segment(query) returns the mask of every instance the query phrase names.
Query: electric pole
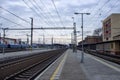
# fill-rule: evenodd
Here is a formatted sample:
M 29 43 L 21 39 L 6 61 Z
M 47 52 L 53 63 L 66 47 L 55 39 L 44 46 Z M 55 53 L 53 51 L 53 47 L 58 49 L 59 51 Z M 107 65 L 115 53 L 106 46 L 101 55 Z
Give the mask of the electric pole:
M 52 45 L 52 49 L 53 49 L 53 45 L 54 41 L 53 42 L 53 37 L 52 35 L 51 41 Z
M 5 53 L 5 38 L 6 34 L 5 31 L 9 29 L 7 28 L 2 28 L 3 32 L 3 53 Z
M 27 44 L 29 44 L 29 36 L 30 35 L 26 34 L 27 38 Z
M 74 24 L 74 52 L 77 52 L 77 40 L 76 27 L 76 23 L 74 22 L 73 26 Z
M 31 50 L 32 50 L 33 38 L 33 18 L 31 16 L 30 20 L 31 18 Z

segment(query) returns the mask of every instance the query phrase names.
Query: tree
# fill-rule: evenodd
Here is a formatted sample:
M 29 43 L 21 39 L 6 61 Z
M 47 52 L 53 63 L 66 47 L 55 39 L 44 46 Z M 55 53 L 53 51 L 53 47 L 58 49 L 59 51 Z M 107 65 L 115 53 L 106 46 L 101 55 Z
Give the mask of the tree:
M 94 36 L 101 36 L 102 34 L 102 28 L 98 28 L 94 30 L 93 35 Z

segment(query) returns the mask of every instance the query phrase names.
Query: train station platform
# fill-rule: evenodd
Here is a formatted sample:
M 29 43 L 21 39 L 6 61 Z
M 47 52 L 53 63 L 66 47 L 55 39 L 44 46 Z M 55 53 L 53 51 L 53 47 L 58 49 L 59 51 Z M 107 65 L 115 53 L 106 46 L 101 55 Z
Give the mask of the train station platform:
M 16 57 L 25 56 L 31 55 L 36 53 L 48 51 L 53 49 L 45 49 L 41 48 L 37 49 L 39 48 L 31 50 L 23 51 L 12 52 L 6 53 L 0 53 L 0 61 L 7 59 L 16 58 Z
M 82 63 L 80 62 L 81 56 L 81 51 L 77 51 L 77 53 L 73 53 L 72 50 L 68 49 L 70 50 L 68 50 L 60 57 L 53 63 L 44 71 L 34 80 L 120 80 L 120 65 L 118 65 L 102 59 L 88 54 L 84 54 L 84 63 Z

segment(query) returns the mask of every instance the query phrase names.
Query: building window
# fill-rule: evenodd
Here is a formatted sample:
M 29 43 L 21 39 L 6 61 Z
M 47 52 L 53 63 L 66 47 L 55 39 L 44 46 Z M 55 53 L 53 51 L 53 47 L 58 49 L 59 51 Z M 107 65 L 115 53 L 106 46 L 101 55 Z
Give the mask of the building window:
M 108 40 L 108 38 L 105 39 Z
M 113 43 L 111 43 L 111 47 L 113 50 Z
M 119 43 L 119 51 L 120 49 L 120 41 Z

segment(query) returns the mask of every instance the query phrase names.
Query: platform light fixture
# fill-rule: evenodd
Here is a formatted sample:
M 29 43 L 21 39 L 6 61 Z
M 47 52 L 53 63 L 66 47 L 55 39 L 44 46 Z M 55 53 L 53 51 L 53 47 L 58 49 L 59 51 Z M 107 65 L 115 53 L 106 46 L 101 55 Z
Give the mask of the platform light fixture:
M 83 41 L 83 16 L 84 14 L 89 15 L 91 14 L 89 13 L 80 13 L 76 12 L 73 14 L 78 15 L 80 14 L 81 16 L 82 26 L 81 24 L 82 34 L 82 50 L 81 59 L 81 63 L 83 63 L 84 58 L 84 54 Z

